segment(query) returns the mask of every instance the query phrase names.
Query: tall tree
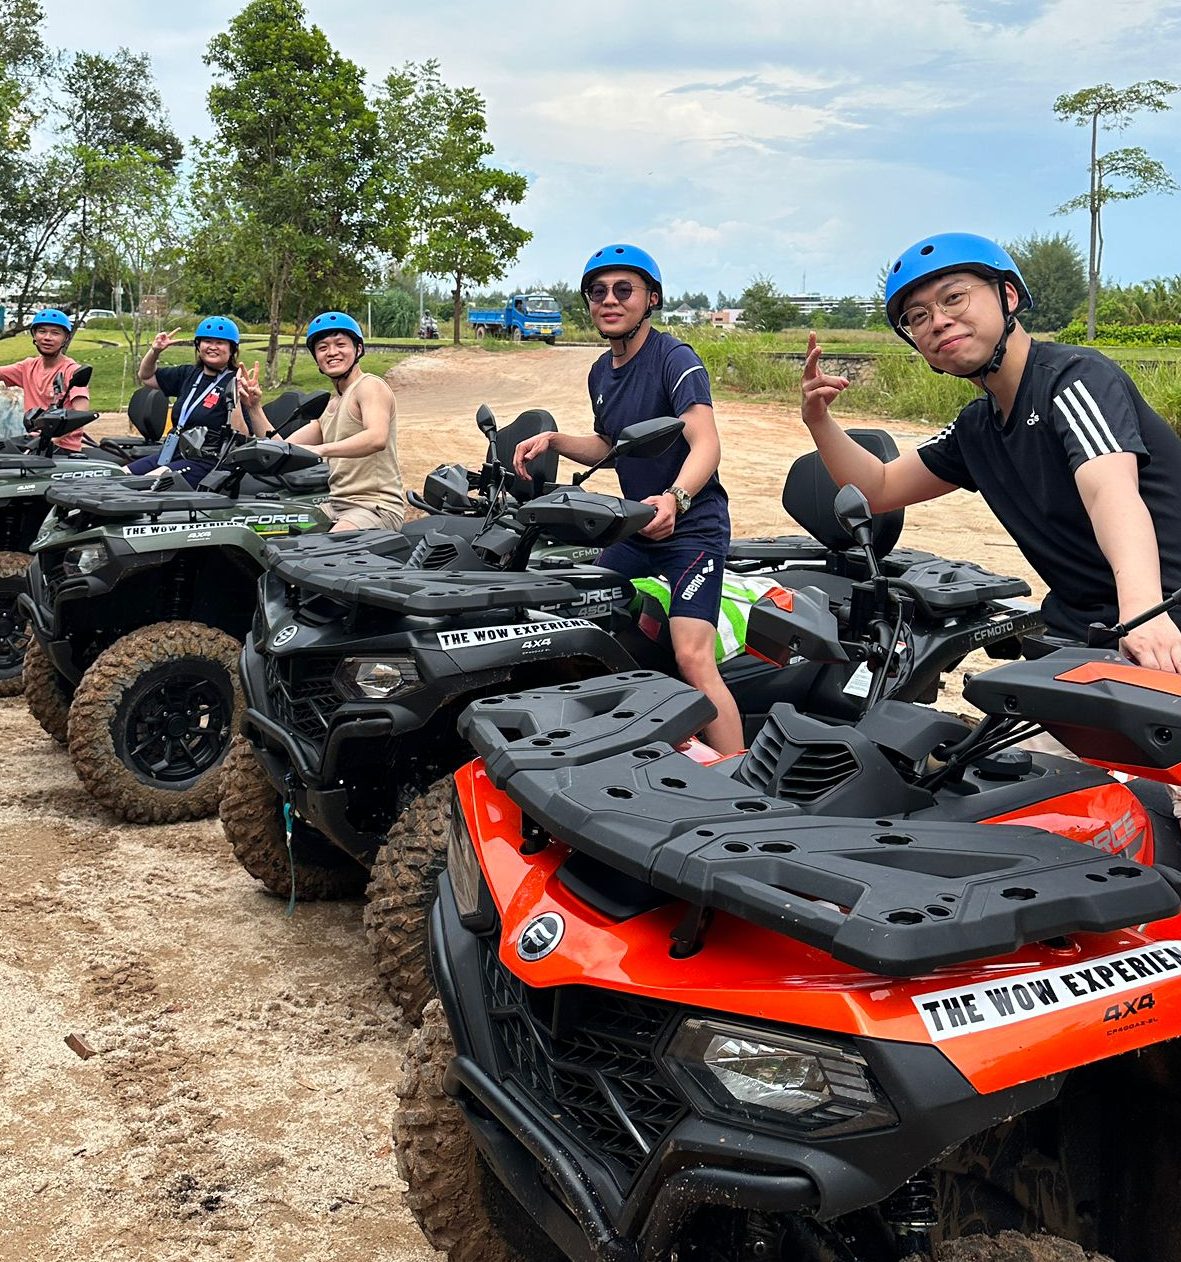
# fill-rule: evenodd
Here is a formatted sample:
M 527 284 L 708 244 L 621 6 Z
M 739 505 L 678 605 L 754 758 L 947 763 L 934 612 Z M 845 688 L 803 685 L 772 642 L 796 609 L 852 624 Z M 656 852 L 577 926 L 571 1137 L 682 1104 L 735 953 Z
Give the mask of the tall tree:
M 169 125 L 147 54 L 135 54 L 123 47 L 113 57 L 83 51 L 72 56 L 62 77 L 63 93 L 59 106 L 60 150 L 72 168 L 70 192 L 74 205 L 70 218 L 69 252 L 73 259 L 75 300 L 80 307 L 94 306 L 98 255 L 108 248 L 103 239 L 111 223 L 123 219 L 120 198 L 130 176 L 129 167 L 137 162 L 143 169 L 135 178 L 175 173 L 183 155 L 181 143 Z
M 789 327 L 798 314 L 797 309 L 776 287 L 772 279 L 764 276 L 756 276 L 748 284 L 737 303 L 743 312 L 742 321 L 747 327 L 756 331 L 774 332 Z
M 387 188 L 400 190 L 387 196 L 387 204 L 397 204 L 414 227 L 409 257 L 415 268 L 428 275 L 447 279 L 451 285 L 453 341 L 458 346 L 466 285 L 483 286 L 503 275 L 533 234 L 512 223 L 506 208 L 520 204 L 528 188 L 525 176 L 486 164 L 494 149 L 487 139 L 484 101 L 472 88 L 450 88 L 440 80 L 436 61 L 417 66 L 411 63 L 387 77 L 380 113 Z
M 1057 97 L 1053 109 L 1059 119 L 1090 128 L 1089 189 L 1056 208 L 1059 215 L 1086 208 L 1090 217 L 1090 241 L 1088 275 L 1087 338 L 1093 340 L 1095 333 L 1095 306 L 1101 271 L 1103 243 L 1101 219 L 1103 207 L 1110 201 L 1131 200 L 1155 192 L 1174 192 L 1178 187 L 1162 164 L 1140 147 L 1121 148 L 1100 155 L 1098 147 L 1099 130 L 1124 132 L 1138 112 L 1161 113 L 1171 108 L 1166 98 L 1181 89 L 1181 85 L 1153 78 L 1119 90 L 1106 83 Z M 1122 186 L 1112 181 L 1126 181 Z
M 223 222 L 234 214 L 250 220 L 259 234 L 259 271 L 265 293 L 269 331 L 266 372 L 268 383 L 277 385 L 280 323 L 286 317 L 302 322 L 332 294 L 338 299 L 363 289 L 366 261 L 377 247 L 399 256 L 404 246 L 400 220 L 390 220 L 374 177 L 377 142 L 376 116 L 369 107 L 362 70 L 334 50 L 319 27 L 309 26 L 300 0 L 252 0 L 210 44 L 204 58 L 217 77 L 207 96 L 216 138 L 202 149 L 201 177 L 194 201 L 198 218 L 207 223 Z
M 34 85 L 44 82 L 50 58 L 41 36 L 42 9 L 37 0 L 0 0 L 0 127 L 0 267 L 0 289 L 16 288 L 21 292 L 16 311 L 18 328 L 29 303 L 28 291 L 34 282 L 26 280 L 26 273 L 37 273 L 44 248 L 37 249 L 49 208 L 41 177 L 47 165 L 47 158 L 29 154 L 31 134 L 41 112 Z
M 1069 323 L 1088 290 L 1085 260 L 1079 247 L 1069 234 L 1033 235 L 1005 246 L 1019 268 L 1034 299 L 1033 309 L 1021 315 L 1022 321 L 1030 331 L 1057 331 Z

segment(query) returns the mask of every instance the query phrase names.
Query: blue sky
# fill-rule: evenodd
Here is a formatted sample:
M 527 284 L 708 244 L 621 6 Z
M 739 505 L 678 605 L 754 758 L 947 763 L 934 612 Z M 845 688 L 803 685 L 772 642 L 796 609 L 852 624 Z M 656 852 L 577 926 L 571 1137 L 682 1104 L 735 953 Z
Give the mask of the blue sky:
M 514 284 L 576 279 L 588 254 L 608 240 L 634 240 L 657 256 L 670 291 L 739 292 L 754 274 L 770 275 L 782 289 L 868 294 L 884 262 L 922 234 L 961 228 L 1005 240 L 1068 229 L 1085 248 L 1086 215 L 1053 216 L 1054 207 L 1086 187 L 1088 133 L 1055 119 L 1051 104 L 1059 94 L 1106 81 L 1120 87 L 1145 78 L 1181 78 L 1181 5 L 1161 0 L 855 0 L 805 5 L 789 0 L 657 0 L 615 6 L 522 0 L 500 5 L 442 0 L 384 3 L 305 0 L 310 19 L 377 84 L 391 67 L 435 57 L 447 82 L 475 87 L 485 98 L 496 162 L 527 174 L 531 189 L 516 218 L 535 233 L 507 278 Z M 48 0 L 46 32 L 54 46 L 112 52 L 121 44 L 150 54 L 172 123 L 182 139 L 207 134 L 205 44 L 242 5 L 214 0 L 191 6 L 163 6 L 143 0 Z M 1181 195 L 1112 205 L 1105 217 L 1104 275 L 1121 282 L 1181 273 Z M 1127 132 L 1103 138 L 1104 148 L 1141 144 L 1181 181 L 1181 100 L 1170 114 L 1140 116 Z

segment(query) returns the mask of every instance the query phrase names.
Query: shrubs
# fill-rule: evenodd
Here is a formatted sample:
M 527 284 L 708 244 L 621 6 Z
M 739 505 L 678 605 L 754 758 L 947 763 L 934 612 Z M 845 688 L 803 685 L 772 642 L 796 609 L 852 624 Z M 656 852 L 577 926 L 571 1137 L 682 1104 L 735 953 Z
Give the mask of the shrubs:
M 1091 345 L 1128 347 L 1143 346 L 1181 346 L 1181 323 L 1154 323 L 1150 324 L 1099 324 L 1096 328 L 1096 336 Z M 1086 338 L 1086 325 L 1082 320 L 1074 320 L 1060 331 L 1056 340 L 1067 343 L 1084 343 Z

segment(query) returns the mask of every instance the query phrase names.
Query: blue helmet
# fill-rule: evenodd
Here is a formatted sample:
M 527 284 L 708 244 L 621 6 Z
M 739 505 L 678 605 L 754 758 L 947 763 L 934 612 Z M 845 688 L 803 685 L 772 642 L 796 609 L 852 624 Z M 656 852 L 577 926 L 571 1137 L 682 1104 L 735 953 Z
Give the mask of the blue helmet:
M 1009 280 L 1018 292 L 1018 303 L 1011 315 L 1033 307 L 1032 297 L 1016 264 L 1007 251 L 994 241 L 969 233 L 946 233 L 924 238 L 907 249 L 890 267 L 885 286 L 885 303 L 887 319 L 896 333 L 908 340 L 900 322 L 904 299 L 916 285 L 953 271 L 969 271 L 1000 281 Z
M 225 341 L 235 346 L 240 346 L 240 333 L 235 323 L 227 317 L 217 316 L 203 318 L 197 326 L 194 336 L 194 343 L 202 339 L 213 339 Z
M 657 296 L 656 308 L 663 307 L 663 289 L 660 271 L 654 259 L 645 251 L 631 244 L 617 243 L 607 245 L 596 251 L 587 262 L 582 273 L 581 291 L 585 303 L 587 301 L 587 290 L 595 275 L 606 270 L 624 269 L 636 272 L 643 276 Z
M 317 315 L 308 325 L 306 337 L 306 347 L 311 351 L 317 339 L 332 332 L 346 332 L 363 348 L 364 336 L 361 327 L 357 321 L 345 313 L 338 311 L 329 311 Z
M 34 330 L 39 326 L 47 325 L 60 328 L 68 334 L 73 334 L 73 324 L 69 317 L 60 309 L 46 308 L 35 313 L 31 322 L 30 329 Z

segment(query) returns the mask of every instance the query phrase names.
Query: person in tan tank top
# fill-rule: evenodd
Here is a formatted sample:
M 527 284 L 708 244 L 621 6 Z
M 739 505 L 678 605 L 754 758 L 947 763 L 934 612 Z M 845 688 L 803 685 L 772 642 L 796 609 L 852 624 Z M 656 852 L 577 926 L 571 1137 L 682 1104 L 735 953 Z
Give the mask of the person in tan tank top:
M 328 462 L 330 498 L 320 506 L 334 520 L 332 531 L 372 528 L 400 529 L 404 520 L 405 502 L 402 476 L 396 453 L 396 402 L 392 391 L 383 379 L 359 368 L 364 352 L 363 332 L 357 322 L 343 312 L 323 312 L 309 323 L 306 341 L 321 373 L 332 380 L 336 393 L 321 417 L 302 426 L 287 439 L 319 455 Z M 239 374 L 239 392 L 252 421 L 266 424 L 261 405 L 261 391 L 256 372 Z

